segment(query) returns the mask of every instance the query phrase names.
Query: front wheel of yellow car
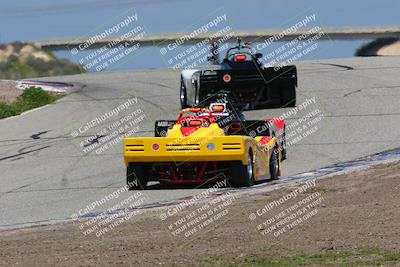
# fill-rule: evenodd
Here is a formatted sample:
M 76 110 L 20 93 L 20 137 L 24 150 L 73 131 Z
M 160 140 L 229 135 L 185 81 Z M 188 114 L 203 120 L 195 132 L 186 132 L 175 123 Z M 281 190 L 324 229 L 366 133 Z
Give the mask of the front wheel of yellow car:
M 254 177 L 254 172 L 253 155 L 251 149 L 248 154 L 247 161 L 247 165 L 243 165 L 242 162 L 233 162 L 231 167 L 230 170 L 230 180 L 231 186 L 236 187 L 249 187 L 253 185 Z
M 146 165 L 147 164 L 140 163 L 136 163 L 132 164 L 131 162 L 127 168 L 127 176 L 126 174 L 127 181 L 127 185 L 130 191 L 131 190 L 143 190 L 146 188 L 148 180 L 148 169 Z

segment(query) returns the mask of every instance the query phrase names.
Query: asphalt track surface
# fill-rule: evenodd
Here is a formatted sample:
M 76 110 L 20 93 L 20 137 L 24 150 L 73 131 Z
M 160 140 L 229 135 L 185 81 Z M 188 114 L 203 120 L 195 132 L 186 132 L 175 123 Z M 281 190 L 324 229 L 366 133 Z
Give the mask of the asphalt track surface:
M 167 69 L 113 73 L 91 74 L 51 78 L 47 80 L 82 84 L 82 89 L 65 97 L 58 102 L 13 118 L 0 121 L 0 226 L 12 227 L 41 222 L 64 220 L 93 202 L 117 190 L 125 184 L 125 169 L 121 142 L 98 155 L 93 151 L 85 153 L 80 143 L 128 113 L 120 114 L 75 137 L 70 134 L 96 117 L 109 111 L 131 98 L 137 97 L 139 103 L 131 106 L 132 110 L 141 109 L 146 119 L 134 127 L 138 130 L 135 136 L 152 136 L 155 119 L 175 119 L 179 108 L 178 102 L 179 72 Z M 315 104 L 310 104 L 304 109 L 288 117 L 287 124 L 298 122 L 309 113 L 318 110 L 323 116 L 320 121 L 309 125 L 308 130 L 315 128 L 313 133 L 300 139 L 288 148 L 288 159 L 284 163 L 284 176 L 305 172 L 340 162 L 344 162 L 389 149 L 400 147 L 400 57 L 381 57 L 377 58 L 358 58 L 312 61 L 297 63 L 299 80 L 297 95 L 299 105 L 315 97 Z M 144 191 L 145 200 L 144 204 L 165 202 L 199 193 L 201 189 L 163 188 L 154 187 L 154 189 Z M 261 119 L 282 115 L 291 108 L 245 112 L 248 119 Z M 119 201 L 114 199 L 99 207 L 99 212 Z M 129 197 L 134 191 L 122 193 L 119 199 Z M 288 136 L 299 128 L 288 129 Z M 308 119 L 300 123 L 307 126 Z M 293 140 L 302 133 L 291 136 Z M 269 186 L 268 182 L 257 186 Z

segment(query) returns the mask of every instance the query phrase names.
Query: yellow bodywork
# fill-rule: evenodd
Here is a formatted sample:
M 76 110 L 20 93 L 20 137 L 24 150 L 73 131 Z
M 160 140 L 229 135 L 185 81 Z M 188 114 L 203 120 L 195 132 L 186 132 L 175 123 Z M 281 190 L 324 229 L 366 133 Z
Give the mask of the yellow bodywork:
M 273 137 L 268 143 L 262 145 L 258 143 L 262 137 L 257 137 L 253 138 L 248 136 L 225 135 L 223 130 L 219 127 L 217 123 L 213 123 L 206 127 L 199 128 L 188 136 L 183 136 L 181 132 L 181 124 L 175 124 L 168 132 L 166 137 L 130 137 L 124 139 L 124 159 L 126 166 L 134 162 L 173 162 L 180 163 L 190 161 L 241 161 L 243 165 L 247 165 L 249 150 L 253 151 L 254 175 L 255 180 L 260 180 L 269 175 L 269 159 L 275 147 L 279 147 L 277 138 Z M 281 153 L 279 152 L 278 156 L 279 168 L 281 170 Z

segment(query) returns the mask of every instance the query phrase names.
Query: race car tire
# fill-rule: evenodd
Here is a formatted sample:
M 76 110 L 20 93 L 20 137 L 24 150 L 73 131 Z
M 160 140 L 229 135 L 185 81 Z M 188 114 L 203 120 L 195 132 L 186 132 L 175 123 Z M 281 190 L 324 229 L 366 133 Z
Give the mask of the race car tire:
M 233 163 L 230 170 L 230 182 L 232 187 L 249 187 L 253 185 L 254 177 L 254 172 L 253 155 L 251 149 L 248 154 L 248 161 L 247 165 L 243 165 L 242 162 L 233 162 Z
M 279 179 L 278 174 L 279 176 L 279 167 L 278 160 L 277 151 L 276 149 L 272 151 L 272 155 L 271 155 L 269 163 L 270 175 L 271 180 L 275 180 Z
M 282 151 L 282 160 L 286 160 L 287 158 L 287 152 L 286 139 L 286 135 L 284 131 L 283 135 L 281 147 Z
M 183 81 L 181 81 L 180 92 L 180 97 L 181 109 L 184 109 L 190 107 L 187 104 L 187 92 L 185 87 Z
M 293 85 L 293 86 L 282 88 L 281 93 L 281 107 L 295 107 L 296 105 L 296 86 Z
M 131 190 L 143 190 L 147 187 L 148 177 L 148 169 L 146 165 L 147 164 L 140 163 L 136 163 L 132 164 L 131 162 L 127 168 L 127 176 L 126 174 L 127 181 L 127 185 L 130 191 Z

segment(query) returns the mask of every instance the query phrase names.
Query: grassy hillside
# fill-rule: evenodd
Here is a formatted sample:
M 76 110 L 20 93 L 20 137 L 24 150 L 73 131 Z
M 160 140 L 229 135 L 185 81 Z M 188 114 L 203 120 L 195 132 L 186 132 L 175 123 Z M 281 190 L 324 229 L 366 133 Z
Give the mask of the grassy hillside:
M 30 44 L 19 42 L 15 42 L 13 43 L 0 45 L 0 79 L 7 79 L 14 80 L 18 79 L 49 76 L 66 75 L 76 74 L 85 72 L 81 66 L 73 63 L 65 59 L 59 59 L 50 52 L 41 50 Z

